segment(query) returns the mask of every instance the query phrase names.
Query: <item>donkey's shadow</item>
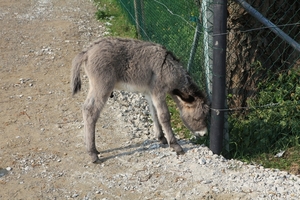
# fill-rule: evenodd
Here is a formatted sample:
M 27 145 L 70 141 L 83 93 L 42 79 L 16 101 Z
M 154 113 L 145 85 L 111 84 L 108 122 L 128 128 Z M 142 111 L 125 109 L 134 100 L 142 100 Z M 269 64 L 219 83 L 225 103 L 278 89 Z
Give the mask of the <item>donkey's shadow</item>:
M 163 144 L 156 140 L 146 140 L 146 141 L 128 145 L 111 149 L 100 151 L 100 153 L 101 157 L 93 164 L 101 164 L 111 159 L 113 159 L 117 157 L 120 157 L 132 155 L 139 152 L 144 153 L 149 153 L 149 152 L 154 150 L 155 148 L 157 151 L 161 151 L 158 149 L 163 148 L 169 148 L 168 144 Z M 184 152 L 186 152 L 199 147 L 200 146 L 196 145 L 188 146 L 191 142 L 184 141 L 184 143 L 182 146 L 184 150 Z M 104 154 L 113 154 L 113 155 L 106 156 L 102 157 L 103 155 Z M 176 154 L 174 150 L 170 148 L 169 150 Z M 113 152 L 118 152 L 120 151 L 122 152 L 118 153 L 114 154 L 115 153 Z M 180 155 L 183 156 L 185 155 Z

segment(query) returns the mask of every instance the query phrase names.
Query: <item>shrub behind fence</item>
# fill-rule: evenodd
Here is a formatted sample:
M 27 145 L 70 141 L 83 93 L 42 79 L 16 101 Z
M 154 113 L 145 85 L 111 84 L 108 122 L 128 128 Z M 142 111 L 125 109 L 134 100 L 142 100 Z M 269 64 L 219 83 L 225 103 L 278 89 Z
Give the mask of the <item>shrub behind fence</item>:
M 299 145 L 300 129 L 300 101 L 300 52 L 290 44 L 277 35 L 270 29 L 261 24 L 258 19 L 252 16 L 239 4 L 235 1 L 231 0 L 228 4 L 228 13 L 229 11 L 228 23 L 227 66 L 228 106 L 234 110 L 229 115 L 231 152 L 235 152 L 237 156 L 245 156 L 257 154 L 262 152 L 273 153 L 282 149 Z M 274 28 L 279 28 L 293 39 L 295 43 L 299 48 L 300 37 L 300 1 L 288 0 L 273 0 L 269 1 L 261 0 L 248 0 L 246 1 L 236 0 L 242 3 L 246 2 L 274 24 Z

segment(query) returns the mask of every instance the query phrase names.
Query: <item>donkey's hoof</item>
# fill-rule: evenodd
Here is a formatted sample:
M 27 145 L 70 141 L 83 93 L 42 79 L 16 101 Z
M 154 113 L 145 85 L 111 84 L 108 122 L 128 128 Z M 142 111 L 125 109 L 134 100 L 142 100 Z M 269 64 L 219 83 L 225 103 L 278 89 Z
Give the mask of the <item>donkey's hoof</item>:
M 184 155 L 185 153 L 183 150 L 178 152 L 176 151 L 177 156 L 178 155 Z
M 99 158 L 95 161 L 91 163 L 96 164 L 100 164 L 104 162 L 99 159 Z
M 163 144 L 168 144 L 167 139 L 163 136 L 159 138 L 159 141 Z
M 179 144 L 171 144 L 170 147 L 174 149 L 177 155 L 181 155 L 185 154 L 184 150 L 182 148 Z
M 93 154 L 92 156 L 91 154 L 92 162 L 93 163 L 99 163 L 100 159 L 99 159 L 97 154 Z
M 98 155 L 99 154 L 101 153 L 97 150 L 96 149 L 94 153 Z
M 95 148 L 90 151 L 87 151 L 89 155 L 93 157 L 95 155 L 97 155 L 101 153 Z

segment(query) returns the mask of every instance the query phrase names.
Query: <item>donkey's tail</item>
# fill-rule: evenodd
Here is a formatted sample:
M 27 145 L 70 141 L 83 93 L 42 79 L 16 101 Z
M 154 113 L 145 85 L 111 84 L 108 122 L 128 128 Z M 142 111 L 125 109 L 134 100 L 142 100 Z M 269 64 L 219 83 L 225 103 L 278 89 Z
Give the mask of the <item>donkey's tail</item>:
M 87 59 L 87 57 L 86 52 L 81 52 L 74 58 L 72 62 L 71 77 L 71 84 L 72 94 L 75 95 L 79 90 L 80 92 L 81 87 L 80 70 L 80 68 L 82 65 Z

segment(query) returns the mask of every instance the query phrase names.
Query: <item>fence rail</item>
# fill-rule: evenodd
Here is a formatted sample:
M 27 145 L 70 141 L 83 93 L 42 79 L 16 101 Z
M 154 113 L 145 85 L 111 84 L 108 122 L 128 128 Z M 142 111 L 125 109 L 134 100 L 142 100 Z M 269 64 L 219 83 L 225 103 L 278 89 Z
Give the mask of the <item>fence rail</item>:
M 217 51 L 213 40 L 221 36 L 227 37 L 227 46 L 223 49 L 226 54 L 226 80 L 222 84 L 227 87 L 225 93 L 220 96 L 226 96 L 226 101 L 222 107 L 212 107 L 212 111 L 217 110 L 223 112 L 227 117 L 224 123 L 228 123 L 218 136 L 221 141 L 221 136 L 228 134 L 225 138 L 226 150 L 233 156 L 254 154 L 262 151 L 267 152 L 299 143 L 300 133 L 300 55 L 299 51 L 300 33 L 300 1 L 288 0 L 228 0 L 228 2 L 223 0 L 189 0 L 183 1 L 163 0 L 118 0 L 133 24 L 137 26 L 138 33 L 141 38 L 162 44 L 172 51 L 188 68 L 193 77 L 202 89 L 207 89 L 208 97 L 214 101 L 214 96 L 220 95 L 220 89 L 213 87 L 212 80 L 220 74 L 213 69 L 222 58 L 221 52 Z M 213 32 L 213 28 L 220 27 L 220 20 L 212 19 L 219 16 L 214 9 L 226 2 L 227 6 L 226 16 L 221 17 L 227 20 L 227 31 Z M 211 138 L 210 144 L 211 148 L 217 140 Z M 211 124 L 213 130 L 219 125 Z

